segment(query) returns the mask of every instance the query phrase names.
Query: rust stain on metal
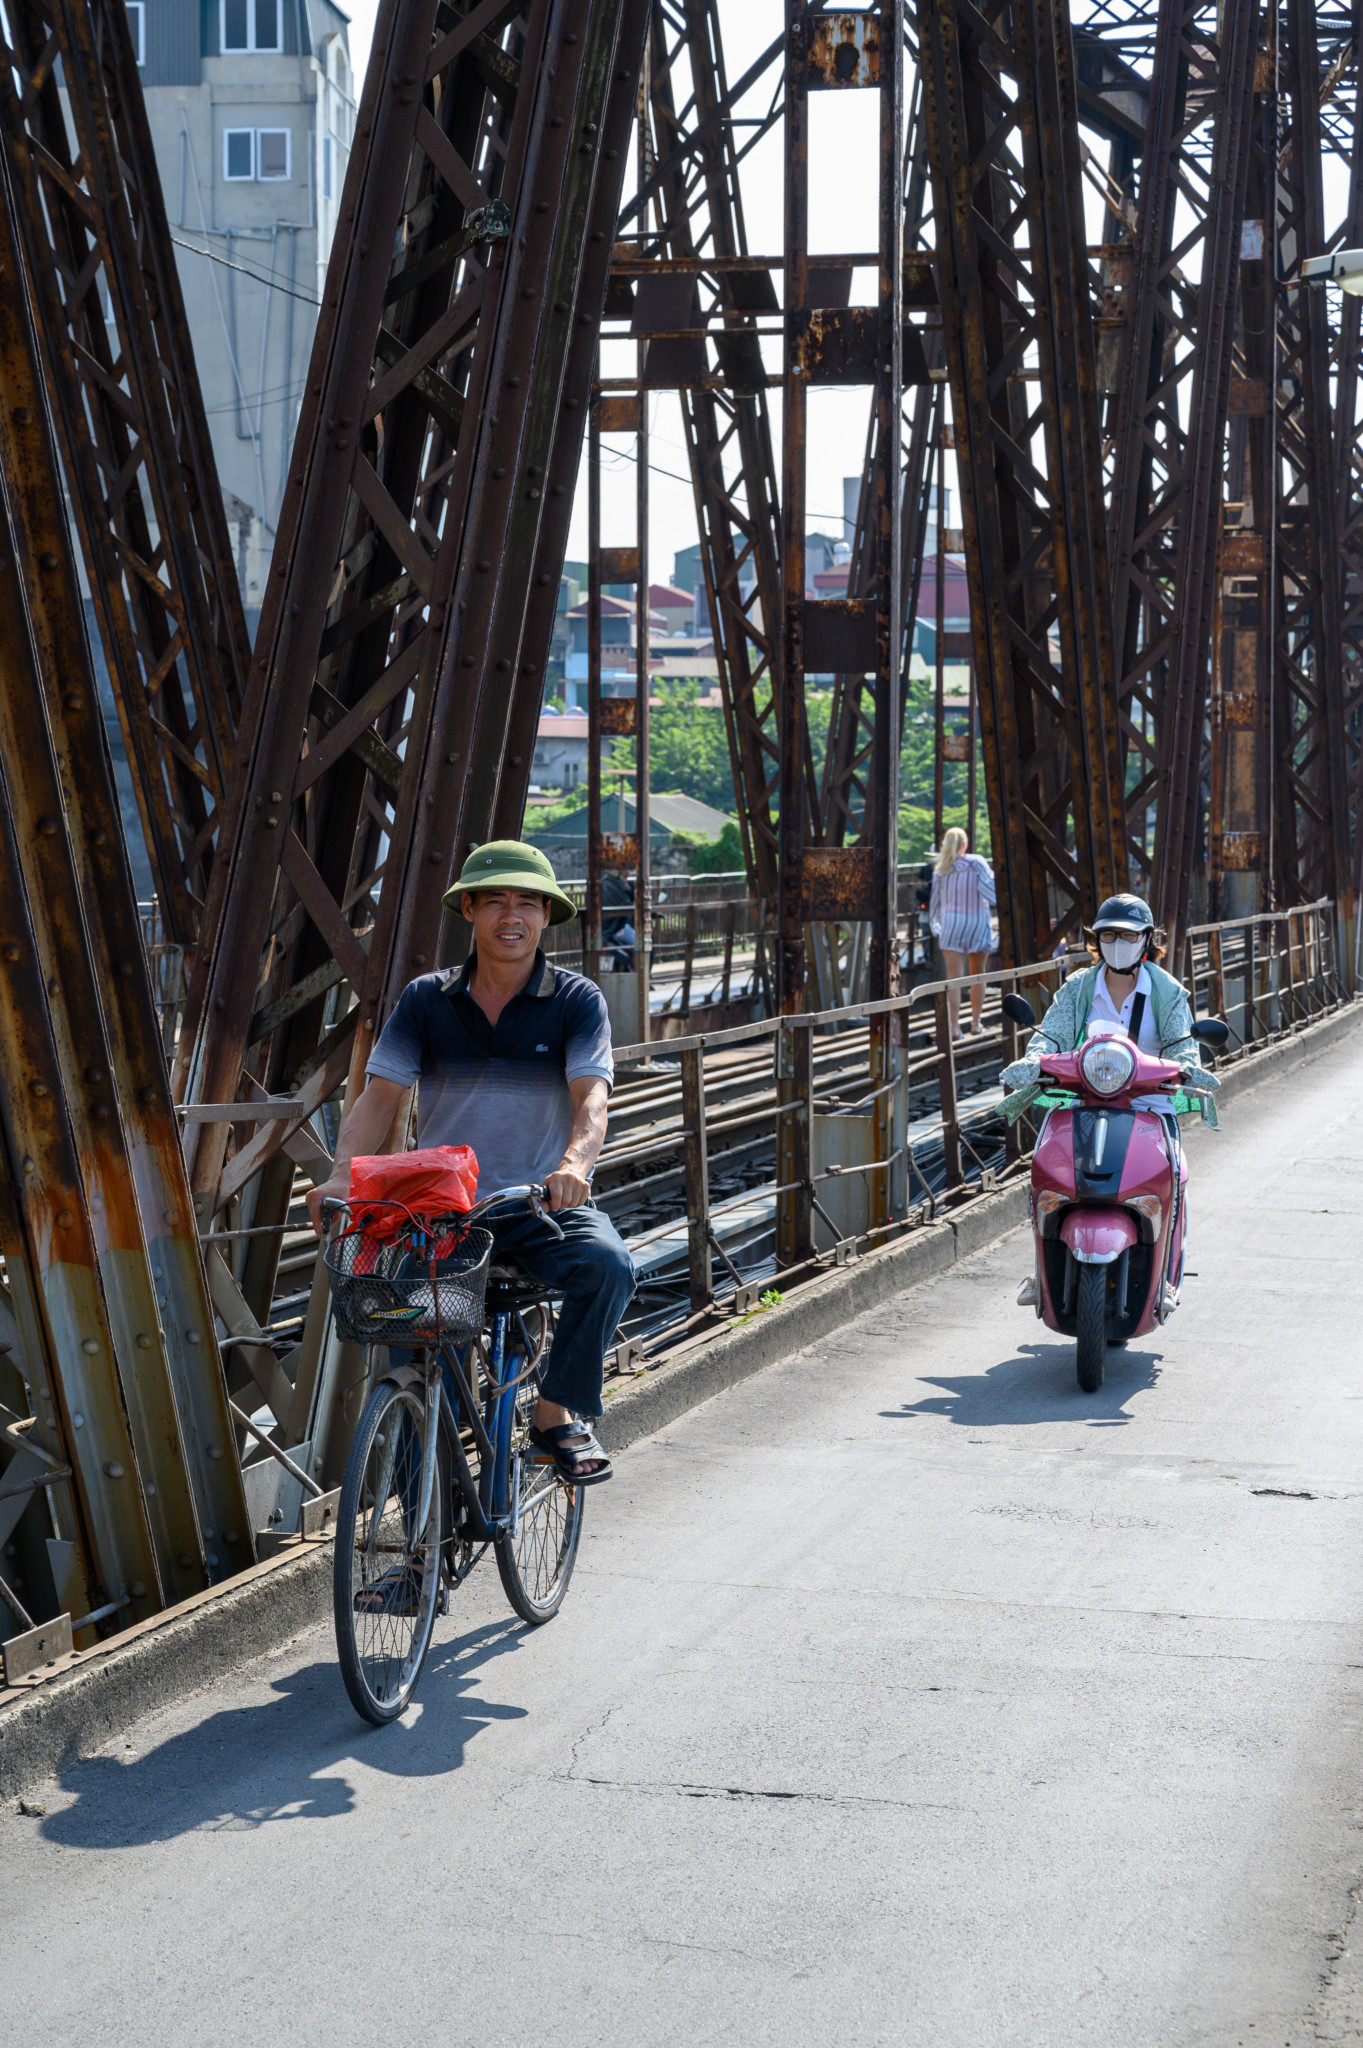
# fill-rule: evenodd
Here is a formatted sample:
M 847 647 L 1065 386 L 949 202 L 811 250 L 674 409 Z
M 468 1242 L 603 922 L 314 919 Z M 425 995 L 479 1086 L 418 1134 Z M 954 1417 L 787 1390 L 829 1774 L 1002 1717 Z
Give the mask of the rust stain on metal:
M 869 11 L 839 11 L 811 15 L 808 50 L 809 84 L 811 88 L 860 88 L 877 86 L 881 80 L 881 20 L 876 13 Z
M 835 308 L 813 308 L 803 315 L 804 330 L 799 347 L 799 359 L 809 383 L 874 385 L 882 358 L 880 313 L 873 307 L 839 307 Z
M 599 835 L 600 861 L 603 868 L 627 871 L 634 871 L 638 865 L 639 842 L 636 834 L 603 832 Z
M 806 847 L 804 851 L 804 886 L 802 894 L 802 915 L 805 922 L 870 919 L 875 905 L 875 864 L 871 847 L 838 848 Z

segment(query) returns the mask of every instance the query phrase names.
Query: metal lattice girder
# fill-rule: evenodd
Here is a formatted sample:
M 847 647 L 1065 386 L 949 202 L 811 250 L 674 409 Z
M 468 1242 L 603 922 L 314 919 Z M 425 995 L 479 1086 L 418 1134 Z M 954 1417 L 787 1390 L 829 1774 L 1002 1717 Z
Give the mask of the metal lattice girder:
M 780 72 L 767 114 L 739 145 L 732 109 L 779 62 L 782 40 L 770 44 L 731 89 L 725 66 L 717 0 L 658 0 L 650 25 L 646 153 L 653 168 L 621 215 L 614 273 L 635 300 L 632 332 L 651 339 L 645 358 L 644 385 L 678 387 L 695 500 L 701 557 L 750 881 L 758 898 L 773 903 L 778 889 L 774 802 L 779 779 L 778 704 L 780 586 L 777 486 L 764 371 L 756 330 L 761 314 L 775 315 L 778 303 L 769 268 L 750 264 L 741 193 L 740 158 L 780 115 Z M 666 335 L 675 323 L 714 333 L 718 372 L 712 372 L 704 339 Z
M 780 682 L 781 783 L 777 1000 L 790 1012 L 806 1006 L 805 928 L 813 923 L 870 922 L 869 989 L 874 998 L 894 993 L 901 667 L 902 661 L 900 439 L 903 342 L 903 38 L 899 4 L 824 17 L 801 0 L 787 0 L 785 305 L 782 492 L 783 655 Z M 874 307 L 828 306 L 817 289 L 808 247 L 810 91 L 873 88 L 879 139 L 877 302 Z M 865 594 L 823 602 L 806 598 L 806 449 L 809 389 L 820 384 L 868 387 L 873 415 L 873 501 L 865 520 Z M 858 848 L 819 845 L 821 822 L 806 798 L 806 673 L 862 671 L 873 710 L 868 843 Z
M 1219 53 L 1215 85 L 1217 115 L 1212 126 L 1197 301 L 1191 346 L 1194 372 L 1186 437 L 1179 451 L 1181 496 L 1172 584 L 1177 608 L 1170 617 L 1162 706 L 1157 711 L 1157 778 L 1151 896 L 1156 918 L 1177 939 L 1187 922 L 1191 879 L 1198 861 L 1205 771 L 1203 749 L 1207 718 L 1225 474 L 1225 438 L 1232 378 L 1239 266 L 1250 155 L 1252 100 L 1258 39 L 1258 10 L 1253 0 L 1226 11 L 1225 46 Z
M 1173 652 L 1190 597 L 1199 622 L 1185 638 L 1193 648 L 1210 639 L 1210 613 L 1218 558 L 1222 472 L 1216 422 L 1226 419 L 1223 359 L 1200 348 L 1199 313 L 1223 314 L 1223 303 L 1196 290 L 1198 269 L 1210 263 L 1233 298 L 1236 272 L 1227 266 L 1244 201 L 1244 162 L 1250 137 L 1246 96 L 1257 35 L 1254 7 L 1232 10 L 1231 37 L 1218 37 L 1218 9 L 1202 0 L 1171 0 L 1158 11 L 1132 250 L 1118 271 L 1126 320 L 1111 416 L 1113 464 L 1109 526 L 1115 655 L 1128 762 L 1128 821 L 1133 880 L 1145 886 L 1150 875 L 1160 720 Z M 1201 527 L 1193 531 L 1189 494 L 1201 484 Z M 1194 458 L 1213 461 L 1210 475 L 1195 475 Z M 1238 205 L 1225 204 L 1226 190 L 1241 196 Z M 1212 407 L 1210 429 L 1198 425 Z
M 974 7 L 965 0 L 924 0 L 918 16 L 934 192 L 939 281 L 950 371 L 977 678 L 1004 956 L 1016 962 L 1045 955 L 1127 875 L 1103 523 L 1089 271 L 1081 199 L 1075 87 L 1068 14 L 1051 0 Z
M 64 512 L 11 202 L 0 190 L 0 471 L 5 545 L 0 550 L 0 897 L 7 907 L 0 942 L 0 1102 L 9 1184 L 0 1215 L 7 1279 L 24 1330 L 26 1375 L 38 1393 L 41 1438 L 60 1448 L 73 1471 L 71 1506 L 57 1500 L 59 1532 L 78 1543 L 92 1604 L 119 1603 L 122 1620 L 148 1614 L 251 1562 L 251 1537 L 175 1123 Z
M 0 143 L 12 178 L 69 498 L 120 718 L 165 930 L 180 945 L 195 943 L 251 652 L 127 16 L 122 0 L 13 0 L 0 21 Z
M 907 675 L 920 592 L 926 535 L 931 519 L 932 465 L 939 448 L 944 411 L 945 362 L 939 313 L 914 334 L 923 358 L 905 365 L 905 380 L 909 385 L 894 447 L 881 448 L 876 414 L 870 421 L 852 544 L 848 596 L 863 599 L 872 594 L 877 572 L 876 510 L 882 462 L 894 465 L 901 493 L 901 545 L 900 588 L 904 614 L 902 672 Z M 823 844 L 834 846 L 868 841 L 873 811 L 874 703 L 863 673 L 852 671 L 835 674 L 819 808 Z M 905 145 L 904 248 L 906 305 L 936 305 L 936 286 L 930 259 L 916 258 L 927 225 L 928 171 L 921 79 L 916 78 Z M 902 744 L 904 697 L 901 691 L 900 726 Z
M 191 1100 L 233 1099 L 244 1070 L 317 1106 L 363 1066 L 379 1020 L 408 979 L 440 960 L 450 942 L 439 894 L 494 815 L 523 648 L 528 566 L 535 558 L 573 325 L 598 316 L 579 300 L 583 247 L 596 175 L 620 181 L 624 161 L 603 163 L 601 126 L 613 72 L 631 68 L 618 43 L 620 0 L 479 4 L 463 16 L 436 0 L 390 0 L 380 15 L 321 313 L 243 726 L 250 739 L 235 788 L 229 853 L 215 878 L 209 930 L 188 1003 L 193 1052 L 184 1085 Z M 211 1208 L 238 1194 L 289 1141 L 288 1126 L 273 1126 L 224 1166 L 224 1133 L 206 1126 L 194 1158 L 195 1192 Z M 282 1223 L 287 1191 L 280 1174 L 261 1223 Z
M 1351 886 L 1356 896 L 1363 887 L 1363 383 L 1359 376 L 1363 353 L 1363 298 L 1341 293 L 1332 335 L 1332 366 L 1335 376 L 1334 442 L 1337 538 L 1341 568 L 1341 643 L 1343 666 L 1343 732 L 1350 811 Z M 1327 230 L 1326 247 L 1363 245 L 1363 154 L 1355 140 L 1363 130 L 1363 65 L 1351 22 L 1345 37 L 1330 57 L 1331 92 L 1322 94 L 1322 144 L 1340 177 L 1346 203 L 1342 220 Z
M 506 745 L 489 837 L 517 837 L 521 832 L 556 617 L 576 484 L 591 399 L 601 314 L 605 300 L 619 204 L 619 165 L 624 159 L 636 115 L 638 80 L 651 0 L 622 0 L 619 36 L 601 127 L 601 164 L 592 189 L 582 263 L 552 452 L 546 475 L 548 485 L 525 621 L 522 662 L 518 665 Z
M 816 978 L 805 942 L 808 927 L 863 920 L 869 927 L 869 993 L 874 1000 L 897 993 L 896 901 L 902 633 L 899 444 L 903 395 L 903 126 L 904 52 L 900 1 L 830 16 L 799 0 L 787 0 L 782 468 L 782 635 L 777 1000 L 790 1015 L 813 1006 L 806 986 Z M 873 306 L 827 305 L 817 288 L 809 252 L 810 93 L 829 89 L 867 91 L 877 127 L 877 303 Z M 873 491 L 867 514 L 865 595 L 823 601 L 806 598 L 807 429 L 809 388 L 821 384 L 869 387 L 873 445 L 884 453 L 872 467 Z M 806 673 L 859 671 L 868 677 L 873 729 L 867 790 L 870 832 L 863 847 L 818 846 L 806 797 Z M 808 1098 L 811 1035 L 807 1028 L 781 1038 L 777 1053 L 778 1137 L 777 1257 L 783 1266 L 807 1259 L 814 1249 L 813 1120 L 799 1108 Z M 871 1183 L 871 1212 L 876 1222 L 889 1222 L 889 1167 Z M 877 1119 L 878 1144 L 885 1145 L 887 1126 Z
M 1198 787 L 1217 581 L 1235 301 L 1251 133 L 1250 118 L 1258 28 L 1257 1 L 1220 11 L 1203 0 L 1168 0 L 1158 14 L 1132 251 L 1120 269 L 1125 318 L 1117 389 L 1110 422 L 1114 450 L 1109 525 L 1116 658 L 1127 776 L 1128 849 L 1136 884 L 1147 888 L 1158 865 L 1160 915 L 1177 923 L 1185 906 Z M 1166 856 L 1165 836 L 1181 803 L 1177 853 Z
M 1278 896 L 1284 904 L 1352 894 L 1344 708 L 1345 690 L 1330 365 L 1328 306 L 1323 291 L 1293 288 L 1304 259 L 1324 249 L 1321 94 L 1323 82 L 1314 5 L 1285 0 L 1279 35 L 1279 104 L 1287 116 L 1279 131 L 1276 174 L 1277 338 L 1275 377 L 1277 488 L 1275 531 L 1278 587 L 1273 648 L 1277 818 L 1275 840 Z

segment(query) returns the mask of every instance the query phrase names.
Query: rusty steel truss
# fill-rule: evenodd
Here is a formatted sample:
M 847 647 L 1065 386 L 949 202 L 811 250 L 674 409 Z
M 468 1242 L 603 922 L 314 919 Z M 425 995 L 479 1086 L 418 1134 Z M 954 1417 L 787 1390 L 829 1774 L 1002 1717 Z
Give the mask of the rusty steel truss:
M 42 357 L 85 576 L 122 726 L 164 930 L 184 948 L 196 943 L 242 705 L 250 647 L 127 14 L 120 0 L 17 0 L 0 15 L 0 148 L 12 183 L 27 275 L 44 344 Z
M 723 47 L 730 0 L 383 0 L 358 120 L 254 655 L 251 655 L 126 19 L 120 0 L 16 0 L 0 23 L 0 1528 L 16 1532 L 26 1584 L 93 1633 L 115 1629 L 240 1568 L 255 1553 L 232 1399 L 244 1392 L 335 1478 L 365 1361 L 332 1335 L 315 1277 L 304 1313 L 277 1315 L 298 1172 L 327 1171 L 339 1107 L 410 978 L 462 957 L 463 921 L 441 903 L 469 849 L 521 829 L 580 460 L 588 452 L 590 825 L 584 963 L 609 972 L 602 909 L 611 870 L 633 874 L 637 1044 L 649 1048 L 649 398 L 677 392 L 750 889 L 755 999 L 777 1053 L 770 1140 L 778 1261 L 813 1271 L 820 1227 L 844 1242 L 878 1242 L 922 1216 L 907 1161 L 898 866 L 905 684 L 935 526 L 936 822 L 943 820 L 946 560 L 961 545 L 969 585 L 969 728 L 977 717 L 999 907 L 999 944 L 1012 965 L 1050 960 L 1099 901 L 1129 883 L 1224 999 L 1226 920 L 1246 938 L 1241 1005 L 1295 989 L 1302 948 L 1335 959 L 1326 898 L 1346 934 L 1363 865 L 1363 409 L 1359 302 L 1302 280 L 1310 256 L 1363 244 L 1363 8 L 1307 0 L 924 0 L 834 10 L 788 0 L 779 32 L 736 76 Z M 163 929 L 194 956 L 172 1073 L 167 1073 L 101 722 L 85 592 L 133 770 Z M 865 393 L 865 459 L 843 594 L 806 586 L 810 418 L 823 385 Z M 810 248 L 811 183 L 828 174 L 811 147 L 811 94 L 858 93 L 877 138 L 876 245 L 831 256 Z M 691 1316 L 715 1315 L 702 1046 L 682 1055 Z M 864 1093 L 817 1122 L 813 1010 L 867 1000 Z M 636 617 L 633 690 L 601 689 L 601 587 L 630 586 Z M 752 152 L 779 133 L 785 208 L 780 250 L 754 254 Z M 633 535 L 601 533 L 602 438 L 624 435 L 637 472 Z M 946 1183 L 970 1182 L 944 995 L 935 1006 Z M 815 1157 L 855 1121 L 867 1183 L 844 1241 L 826 1206 L 842 1165 Z M 636 821 L 613 833 L 600 775 L 603 738 L 634 738 Z M 828 690 L 822 762 L 811 739 L 813 692 Z

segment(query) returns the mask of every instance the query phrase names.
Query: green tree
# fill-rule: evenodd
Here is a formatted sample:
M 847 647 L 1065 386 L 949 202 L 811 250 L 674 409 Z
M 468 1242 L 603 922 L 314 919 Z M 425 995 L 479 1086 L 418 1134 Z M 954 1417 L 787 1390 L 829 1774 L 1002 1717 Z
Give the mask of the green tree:
M 680 835 L 692 841 L 693 849 L 690 865 L 692 874 L 715 873 L 736 873 L 742 870 L 744 863 L 741 835 L 737 823 L 730 819 L 715 839 L 707 840 L 689 835 Z
M 659 686 L 660 702 L 651 709 L 649 720 L 649 763 L 651 787 L 660 792 L 680 792 L 730 814 L 734 806 L 734 788 L 723 710 L 699 705 L 700 683 L 688 680 Z M 616 760 L 622 749 L 617 745 Z

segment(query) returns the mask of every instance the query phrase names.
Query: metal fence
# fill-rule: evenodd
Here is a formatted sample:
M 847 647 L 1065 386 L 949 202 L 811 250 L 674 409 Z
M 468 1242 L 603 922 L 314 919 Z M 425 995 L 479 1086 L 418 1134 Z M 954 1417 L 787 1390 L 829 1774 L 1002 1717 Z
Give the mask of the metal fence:
M 784 1292 L 916 1228 L 1022 1171 L 1027 1135 L 1006 1125 L 1001 1113 L 1000 1068 L 1019 1055 L 1025 1035 L 1003 1018 L 997 999 L 1009 987 L 1028 992 L 1040 1012 L 1063 978 L 1066 963 L 1055 959 L 954 982 L 928 982 L 899 997 L 618 1049 L 621 1078 L 613 1098 L 609 1138 L 597 1170 L 597 1199 L 625 1235 L 640 1271 L 640 1289 L 616 1368 L 635 1370 L 735 1314 L 747 1313 L 769 1286 Z M 953 1038 L 948 1004 L 978 983 L 986 991 L 981 1031 Z
M 1294 1030 L 1342 1002 L 1346 994 L 1338 963 L 1335 905 L 1328 898 L 1288 910 L 1190 927 L 1185 938 L 1183 978 L 1200 1013 L 1223 1017 L 1232 1030 L 1228 1058 L 1247 1053 Z
M 897 998 L 617 1050 L 621 1074 L 597 1178 L 597 1200 L 617 1222 L 640 1267 L 641 1287 L 614 1370 L 642 1370 L 725 1320 L 748 1312 L 768 1287 L 788 1291 L 1027 1172 L 1033 1132 L 1026 1119 L 1013 1128 L 1002 1118 L 1000 1069 L 1021 1054 L 1028 1034 L 1004 1020 L 997 998 L 1010 987 L 1027 995 L 1040 1016 L 1066 973 L 1088 961 L 1072 956 L 952 982 L 930 981 Z M 1333 905 L 1326 901 L 1293 910 L 1193 929 L 1188 933 L 1186 977 L 1198 1013 L 1226 1017 L 1232 1043 L 1212 1064 L 1229 1064 L 1349 1000 L 1337 970 Z M 981 1033 L 952 1039 L 948 999 L 979 984 L 985 992 Z

